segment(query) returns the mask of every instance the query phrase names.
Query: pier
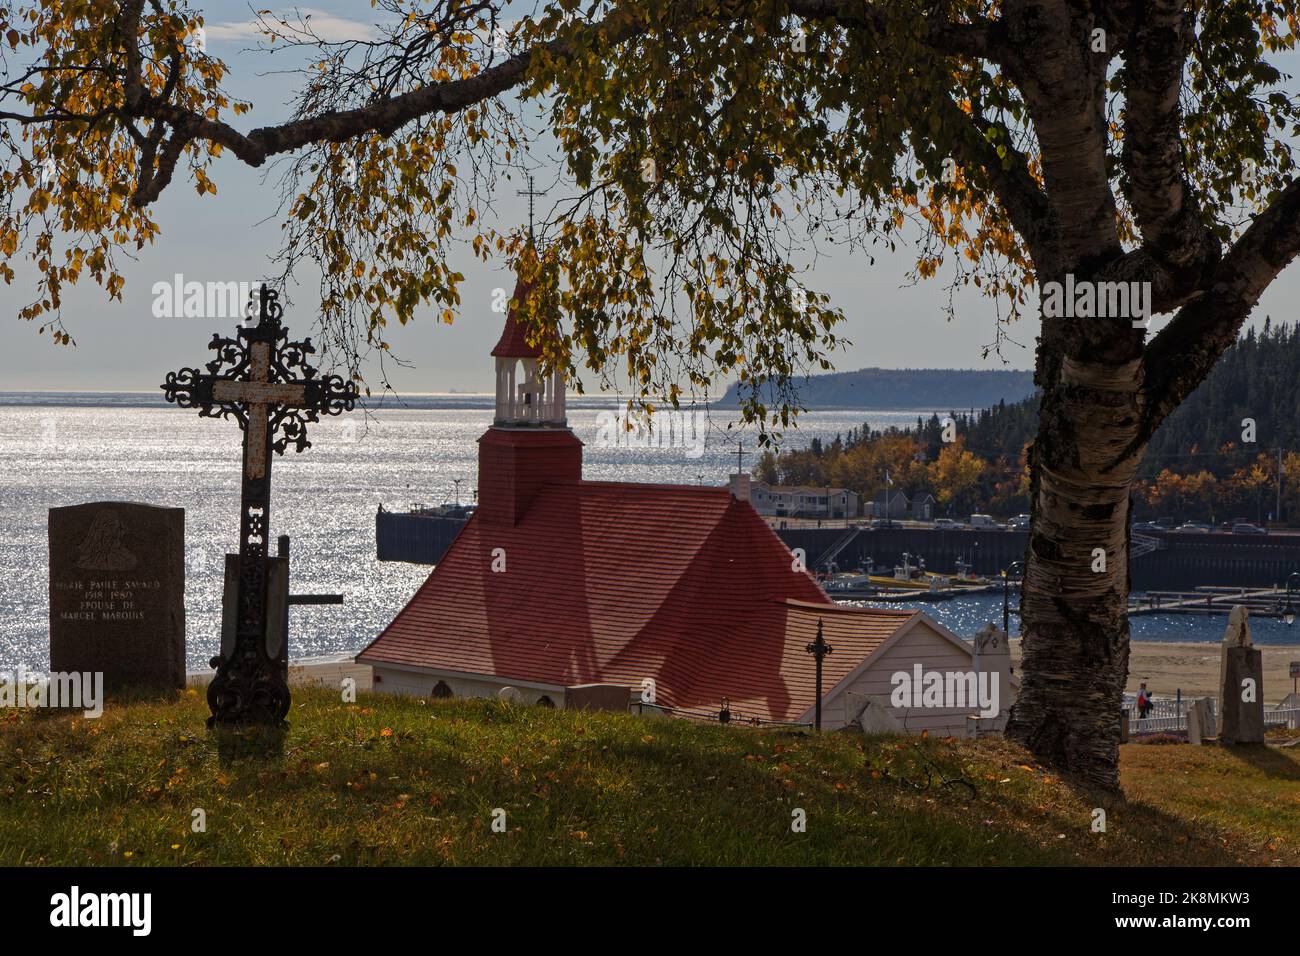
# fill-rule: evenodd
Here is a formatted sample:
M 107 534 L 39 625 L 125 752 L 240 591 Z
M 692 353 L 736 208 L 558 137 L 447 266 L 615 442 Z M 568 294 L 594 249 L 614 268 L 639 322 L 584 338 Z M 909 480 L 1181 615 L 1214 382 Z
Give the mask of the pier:
M 1208 615 L 1229 613 L 1234 605 L 1247 606 L 1252 617 L 1281 617 L 1280 608 L 1286 601 L 1285 590 L 1276 588 L 1256 589 L 1237 588 L 1217 586 L 1203 586 L 1191 591 L 1152 591 L 1144 593 L 1140 599 L 1130 598 L 1128 613 L 1130 617 L 1148 614 L 1193 614 Z
M 1207 582 L 1239 594 L 1241 588 L 1256 592 L 1283 584 L 1290 573 L 1300 569 L 1300 534 L 1288 531 L 1257 536 L 1237 535 L 1229 533 L 1180 533 L 1144 532 L 1131 536 L 1130 577 L 1133 591 L 1170 593 L 1176 603 L 1198 597 L 1204 603 L 1205 594 L 1196 590 Z M 842 571 L 858 569 L 870 559 L 879 567 L 892 567 L 904 552 L 924 557 L 928 570 L 947 573 L 956 567 L 959 559 L 980 576 L 995 577 L 1015 561 L 1024 561 L 1029 537 L 1028 532 L 993 529 L 938 529 L 926 526 L 898 526 L 881 528 L 809 527 L 781 527 L 778 519 L 773 528 L 789 548 L 804 548 L 809 570 L 821 571 L 829 559 Z

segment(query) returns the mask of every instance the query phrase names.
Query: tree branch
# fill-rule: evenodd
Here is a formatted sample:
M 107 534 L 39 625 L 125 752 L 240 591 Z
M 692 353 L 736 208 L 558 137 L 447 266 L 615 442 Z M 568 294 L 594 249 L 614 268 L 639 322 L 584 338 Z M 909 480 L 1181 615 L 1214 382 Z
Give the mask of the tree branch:
M 992 124 L 982 116 L 964 113 L 951 98 L 946 98 L 939 107 L 945 124 L 959 124 L 966 132 L 957 141 L 958 158 L 964 166 L 982 169 L 994 194 L 1028 247 L 1031 258 L 1045 260 L 1050 256 L 1052 229 L 1051 211 L 1047 197 L 1029 171 L 1029 159 L 1003 136 L 1001 142 L 1007 154 L 1005 160 L 998 155 L 997 147 L 984 136 L 985 130 Z
M 248 165 L 259 168 L 269 157 L 320 142 L 342 142 L 373 131 L 389 137 L 404 125 L 429 114 L 458 112 L 523 84 L 538 54 L 561 55 L 571 52 L 568 43 L 556 39 L 520 53 L 469 78 L 433 84 L 393 96 L 385 96 L 356 109 L 323 113 L 243 133 L 229 124 L 168 102 L 169 96 L 150 96 L 143 80 L 143 59 L 139 47 L 141 17 L 146 0 L 124 0 L 115 27 L 124 53 L 123 106 L 118 115 L 126 123 L 143 118 L 170 125 L 185 141 L 203 140 L 223 146 Z M 926 26 L 925 41 L 941 52 L 997 60 L 1003 54 L 1001 25 L 996 21 L 954 22 L 936 18 Z M 809 19 L 834 19 L 842 23 L 887 30 L 884 14 L 849 0 L 793 0 L 791 11 Z M 617 43 L 633 38 L 646 28 L 634 13 L 619 11 L 587 29 L 604 32 L 606 42 Z M 155 200 L 171 176 L 144 175 L 131 201 L 139 207 Z
M 124 106 L 120 113 L 124 122 L 145 118 L 170 125 L 186 141 L 200 139 L 221 145 L 249 166 L 260 167 L 269 157 L 318 142 L 342 142 L 369 132 L 378 132 L 388 137 L 409 122 L 434 113 L 456 113 L 522 84 L 538 54 L 561 55 L 570 52 L 569 43 L 555 39 L 516 55 L 469 78 L 433 84 L 394 96 L 383 97 L 357 109 L 327 112 L 273 126 L 262 127 L 245 134 L 230 125 L 168 102 L 165 96 L 148 96 L 142 78 L 142 59 L 138 44 L 141 11 L 145 0 L 126 0 L 116 24 L 125 52 Z M 619 43 L 638 35 L 644 28 L 633 14 L 621 13 L 589 26 L 589 30 L 603 32 L 606 42 Z M 131 202 L 142 207 L 155 200 L 171 175 L 143 176 Z
M 951 21 L 940 17 L 926 18 L 923 41 L 938 53 L 984 59 L 1000 64 L 1010 60 L 1011 51 L 1002 21 L 980 19 L 968 22 Z M 831 19 L 847 26 L 862 26 L 871 28 L 882 34 L 888 32 L 887 19 L 881 11 L 858 0 L 791 0 L 790 11 L 807 19 Z
M 1243 234 L 1215 268 L 1205 293 L 1187 304 L 1149 344 L 1144 361 L 1147 404 L 1142 440 L 1150 437 L 1161 422 L 1200 384 L 1223 353 L 1232 345 L 1263 292 L 1288 264 L 1300 254 L 1300 179 L 1293 180 Z
M 1220 244 L 1202 218 L 1200 207 L 1186 178 L 1181 134 L 1182 118 L 1179 100 L 1185 63 L 1193 38 L 1194 21 L 1182 0 L 1152 0 L 1142 6 L 1127 44 L 1127 70 L 1122 187 L 1144 238 L 1144 250 L 1151 265 L 1167 274 L 1159 277 L 1148 276 L 1162 288 L 1165 298 L 1176 299 L 1198 289 L 1221 255 Z

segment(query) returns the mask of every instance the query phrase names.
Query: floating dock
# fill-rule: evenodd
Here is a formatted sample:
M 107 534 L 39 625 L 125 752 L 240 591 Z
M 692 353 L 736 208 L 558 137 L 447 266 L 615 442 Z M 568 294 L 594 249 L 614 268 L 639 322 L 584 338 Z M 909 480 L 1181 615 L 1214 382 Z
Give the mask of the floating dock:
M 1130 598 L 1128 613 L 1130 617 L 1154 614 L 1216 615 L 1229 613 L 1233 606 L 1241 605 L 1247 607 L 1252 617 L 1280 617 L 1286 602 L 1286 592 L 1275 588 L 1253 589 L 1223 586 L 1203 586 L 1190 591 L 1150 591 Z

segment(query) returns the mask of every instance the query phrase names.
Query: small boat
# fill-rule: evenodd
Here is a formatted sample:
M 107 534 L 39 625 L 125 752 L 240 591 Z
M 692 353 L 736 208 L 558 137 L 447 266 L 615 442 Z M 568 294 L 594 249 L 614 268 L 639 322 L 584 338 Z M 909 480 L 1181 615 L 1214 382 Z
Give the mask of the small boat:
M 823 586 L 828 595 L 834 598 L 857 598 L 865 596 L 873 596 L 877 593 L 878 589 L 867 574 L 856 573 L 842 573 L 832 575 L 823 581 Z

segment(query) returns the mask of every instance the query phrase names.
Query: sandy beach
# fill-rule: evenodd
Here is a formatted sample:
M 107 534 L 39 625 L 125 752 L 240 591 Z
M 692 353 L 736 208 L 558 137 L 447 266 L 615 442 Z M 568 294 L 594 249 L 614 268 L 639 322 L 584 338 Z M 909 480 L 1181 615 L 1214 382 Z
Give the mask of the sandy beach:
M 1184 697 L 1219 696 L 1218 683 L 1220 676 L 1220 648 L 1219 644 L 1197 643 L 1134 642 L 1131 646 L 1128 691 L 1136 693 L 1143 680 L 1156 697 L 1174 696 L 1180 688 Z M 1266 704 L 1274 704 L 1292 692 L 1293 682 L 1289 676 L 1290 660 L 1300 660 L 1300 648 L 1274 645 L 1257 645 L 1263 652 L 1264 676 L 1263 698 Z M 1021 656 L 1019 639 L 1013 639 L 1012 644 L 1013 660 L 1018 670 Z

